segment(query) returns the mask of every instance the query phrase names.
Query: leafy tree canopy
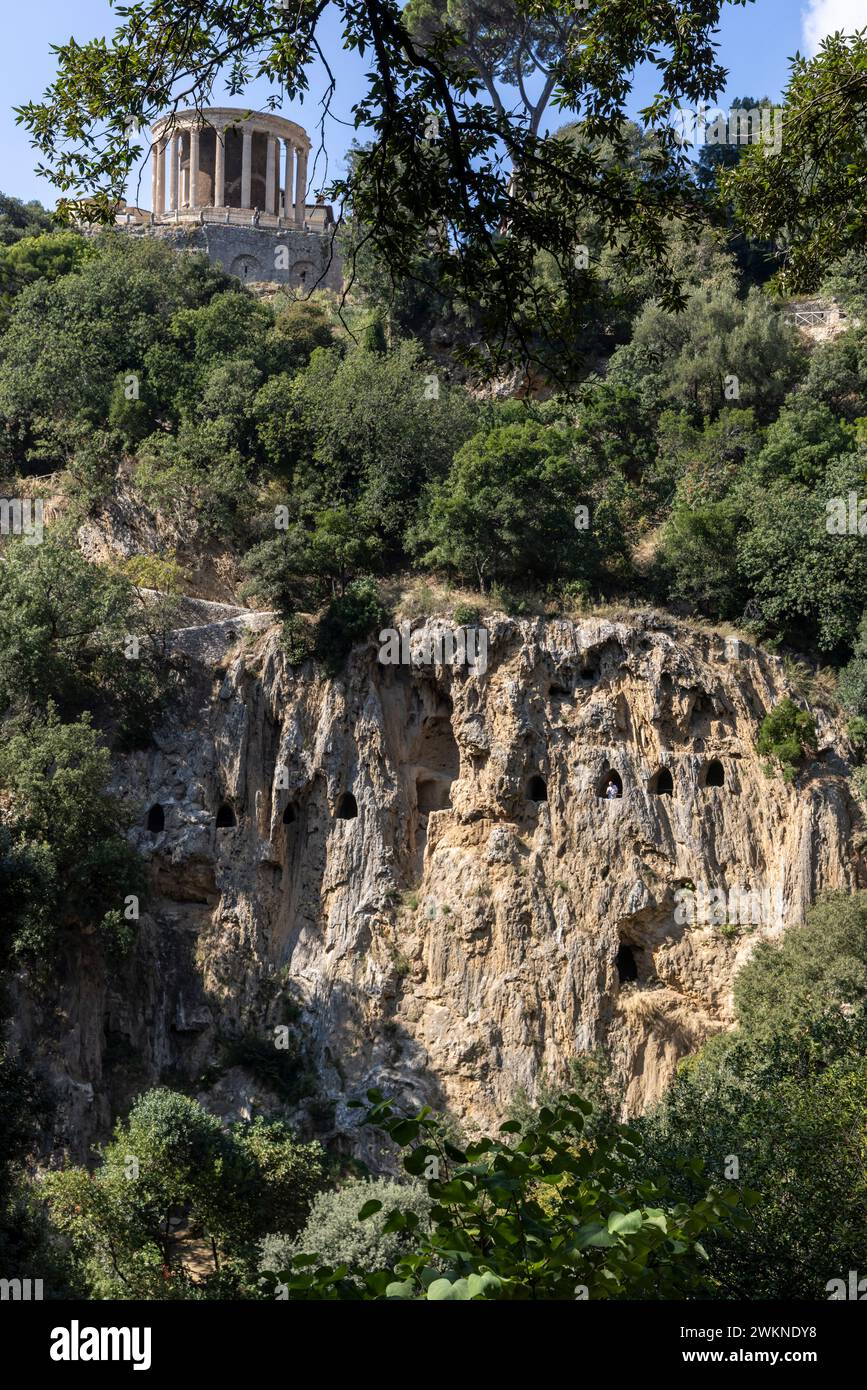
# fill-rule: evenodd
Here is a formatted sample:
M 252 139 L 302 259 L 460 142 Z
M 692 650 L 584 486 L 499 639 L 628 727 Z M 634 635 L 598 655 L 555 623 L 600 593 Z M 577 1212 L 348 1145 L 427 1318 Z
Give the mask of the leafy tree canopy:
M 782 107 L 782 147 L 769 158 L 761 144 L 749 147 L 735 169 L 721 179 L 721 189 L 749 234 L 763 240 L 777 239 L 784 259 L 778 280 L 782 289 L 792 292 L 817 289 L 830 265 L 851 250 L 862 251 L 867 231 L 867 208 L 863 194 L 863 172 L 867 159 L 867 31 L 846 39 L 840 32 L 825 39 L 818 54 L 812 60 L 796 54 Z
M 447 479 L 433 486 L 424 522 L 420 526 L 416 542 L 424 563 L 444 569 L 486 588 L 493 582 L 509 582 L 523 575 L 545 580 L 591 577 L 599 564 L 599 524 L 576 527 L 576 521 L 590 520 L 591 478 L 583 474 L 575 457 L 573 432 L 529 422 L 501 426 L 473 437 L 457 453 Z M 576 512 L 583 505 L 585 516 Z
M 322 1152 L 317 1144 L 299 1144 L 283 1122 L 260 1119 L 225 1128 L 190 1097 L 159 1088 L 139 1097 L 126 1122 L 119 1122 L 94 1174 L 80 1167 L 49 1174 L 44 1189 L 53 1221 L 72 1244 L 74 1261 L 92 1297 L 128 1299 L 218 1298 L 250 1296 L 257 1273 L 259 1242 L 270 1229 L 293 1234 L 302 1226 L 311 1198 L 322 1182 Z
M 743 1221 L 750 1198 L 711 1186 L 692 1204 L 670 1201 L 666 1183 L 637 1181 L 626 1175 L 636 1136 L 618 1125 L 584 1143 L 585 1120 L 592 1107 L 575 1093 L 562 1096 L 529 1122 L 506 1121 L 497 1137 L 485 1136 L 463 1147 L 448 1138 L 443 1123 L 426 1108 L 414 1115 L 403 1115 L 374 1090 L 366 1117 L 404 1150 L 403 1168 L 415 1179 L 424 1176 L 431 1207 L 428 1219 L 397 1205 L 388 1213 L 384 1231 L 404 1234 L 412 1246 L 392 1270 L 316 1266 L 310 1256 L 296 1257 L 295 1266 L 279 1275 L 290 1299 L 353 1298 L 439 1301 L 652 1298 L 680 1298 L 707 1286 L 702 1239 L 707 1231 Z M 371 1198 L 358 1212 L 362 1221 L 384 1210 L 382 1201 Z
M 126 739 L 141 736 L 156 707 L 158 694 L 155 664 L 147 638 L 149 617 L 136 600 L 130 581 L 86 560 L 65 535 L 51 531 L 33 546 L 24 537 L 10 542 L 0 556 L 0 712 L 45 711 L 50 700 L 66 713 L 89 708 L 103 713 Z M 132 655 L 128 639 L 140 634 L 138 655 Z
M 45 716 L 6 730 L 7 740 L 0 754 L 0 787 L 5 795 L 0 823 L 0 902 L 5 898 L 9 911 L 4 917 L 3 958 L 12 955 L 40 963 L 50 960 L 62 929 L 94 929 L 109 950 L 126 950 L 134 937 L 136 916 L 127 915 L 128 899 L 143 894 L 143 875 L 136 853 L 120 832 L 125 824 L 124 808 L 105 790 L 110 774 L 110 756 L 85 715 L 75 723 L 62 724 L 52 706 Z

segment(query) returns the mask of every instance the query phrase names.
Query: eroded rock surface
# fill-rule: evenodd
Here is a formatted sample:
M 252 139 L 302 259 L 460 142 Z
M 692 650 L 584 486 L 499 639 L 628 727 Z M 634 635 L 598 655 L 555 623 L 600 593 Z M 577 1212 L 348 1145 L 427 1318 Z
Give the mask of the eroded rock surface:
M 222 621 L 209 604 L 206 642 L 191 624 L 177 638 L 189 661 L 185 701 L 158 729 L 151 748 L 126 759 L 117 789 L 139 808 L 136 842 L 150 861 L 154 884 L 133 956 L 120 966 L 105 965 L 89 940 L 66 963 L 49 1005 L 22 983 L 16 1036 L 44 1062 L 62 1097 L 54 1146 L 82 1158 L 137 1092 L 160 1081 L 193 1089 L 208 1106 L 229 1117 L 282 1103 L 302 1125 L 372 1160 L 346 1102 L 373 1084 L 406 1100 L 449 1107 L 465 1125 L 496 1123 L 520 1086 L 532 1092 L 540 1079 L 567 1080 L 569 1059 L 604 1046 L 612 1057 L 631 1112 L 658 1097 L 678 1060 L 731 1021 L 731 979 L 756 940 L 796 927 L 820 890 L 859 886 L 858 813 L 848 790 L 845 739 L 828 715 L 818 710 L 819 754 L 793 786 L 765 775 L 754 745 L 763 713 L 786 693 L 782 664 L 753 648 L 646 614 L 627 622 L 490 619 L 488 670 L 378 664 L 376 647 L 355 654 L 345 677 L 330 681 L 286 664 L 273 627 L 233 611 Z M 783 921 L 762 909 L 740 926 L 677 920 L 684 889 L 703 885 L 783 904 Z M 268 1079 L 275 1037 L 289 1042 L 278 1062 L 288 1087 Z M 623 796 L 609 802 L 600 795 L 612 771 L 622 780 Z M 165 830 L 146 830 L 148 808 L 162 807 Z M 722 764 L 723 786 L 705 785 L 712 760 Z M 214 641 L 221 635 L 235 646 L 215 660 Z M 221 805 L 237 824 L 216 827 Z

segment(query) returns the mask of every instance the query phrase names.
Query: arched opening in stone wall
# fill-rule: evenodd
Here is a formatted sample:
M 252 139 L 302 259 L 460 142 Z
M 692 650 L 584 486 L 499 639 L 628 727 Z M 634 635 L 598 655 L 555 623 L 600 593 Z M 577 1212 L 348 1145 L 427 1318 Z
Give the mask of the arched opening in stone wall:
M 147 818 L 147 827 L 148 831 L 155 834 L 163 831 L 165 827 L 165 816 L 163 808 L 160 804 L 154 804 L 149 810 Z
M 651 790 L 654 795 L 672 795 L 674 790 L 672 774 L 669 769 L 663 767 L 658 770 L 651 780 Z
M 289 825 L 294 823 L 296 819 L 296 810 L 294 804 L 289 802 L 283 811 L 282 822 L 285 825 Z
M 725 780 L 725 776 L 722 763 L 717 759 L 712 759 L 707 765 L 703 784 L 707 787 L 723 787 Z
M 356 799 L 352 793 L 346 792 L 340 797 L 335 814 L 336 818 L 345 820 L 357 817 L 358 813 L 358 808 Z
M 606 768 L 597 784 L 596 794 L 599 799 L 613 800 L 622 797 L 623 791 L 622 779 L 616 771 L 610 768 Z
M 305 259 L 293 263 L 290 273 L 290 284 L 296 288 L 304 288 L 313 285 L 315 278 L 315 268 L 313 262 Z
M 223 802 L 217 810 L 216 823 L 217 828 L 234 828 L 237 824 L 237 818 L 234 810 L 230 804 Z
M 547 801 L 548 797 L 546 780 L 540 775 L 536 774 L 529 779 L 527 790 L 527 796 L 530 801 L 538 803 Z
M 622 942 L 618 950 L 616 958 L 616 966 L 619 984 L 622 985 L 638 981 L 638 967 L 633 947 L 628 943 Z
M 230 274 L 243 281 L 260 281 L 265 278 L 261 264 L 255 256 L 246 253 L 234 258 L 230 268 Z

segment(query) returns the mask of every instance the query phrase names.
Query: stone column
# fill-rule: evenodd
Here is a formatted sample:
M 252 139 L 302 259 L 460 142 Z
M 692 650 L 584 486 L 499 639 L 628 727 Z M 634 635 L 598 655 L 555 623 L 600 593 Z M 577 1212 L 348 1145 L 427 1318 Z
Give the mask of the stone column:
M 299 228 L 303 227 L 305 214 L 307 170 L 307 148 L 301 147 L 298 151 L 296 170 L 295 215 L 295 222 Z
M 160 138 L 157 149 L 157 206 L 155 210 L 159 214 L 163 214 L 165 210 L 165 158 L 167 146 L 166 138 Z
M 241 191 L 241 207 L 249 210 L 251 203 L 252 157 L 252 128 L 247 125 L 243 129 L 242 168 Z
M 285 173 L 283 193 L 283 214 L 288 223 L 293 216 L 292 209 L 293 195 L 292 195 L 294 172 L 293 156 L 294 150 L 292 143 L 288 138 L 284 138 L 285 158 Z
M 183 157 L 183 130 L 177 131 L 175 155 L 177 190 L 177 196 L 175 206 L 176 213 L 179 212 L 183 201 L 184 192 L 182 163 Z
M 223 207 L 225 203 L 225 145 L 226 133 L 225 129 L 216 128 L 215 133 L 215 163 L 214 186 L 214 206 Z
M 199 206 L 198 192 L 199 176 L 200 129 L 197 124 L 191 128 L 190 133 L 189 187 L 190 187 L 189 205 L 191 209 Z
M 152 143 L 151 149 L 152 167 L 152 194 L 151 199 L 152 207 L 152 211 L 155 215 L 157 211 L 158 193 L 158 180 L 159 148 L 160 142 L 157 140 Z
M 268 132 L 267 137 L 267 154 L 265 200 L 265 209 L 269 214 L 274 212 L 277 152 L 276 142 L 273 136 Z
M 170 210 L 175 211 L 179 208 L 179 173 L 180 151 L 180 136 L 178 132 L 174 132 L 171 137 L 169 149 L 170 169 Z

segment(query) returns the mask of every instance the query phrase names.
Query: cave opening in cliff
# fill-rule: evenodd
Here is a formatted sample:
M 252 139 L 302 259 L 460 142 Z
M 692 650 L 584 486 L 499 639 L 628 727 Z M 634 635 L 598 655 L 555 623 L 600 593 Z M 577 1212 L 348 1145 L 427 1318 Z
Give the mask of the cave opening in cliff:
M 234 828 L 237 824 L 237 819 L 234 810 L 229 804 L 224 802 L 220 806 L 217 812 L 216 821 L 217 828 Z
M 547 785 L 543 777 L 537 774 L 531 777 L 528 784 L 527 793 L 528 799 L 534 802 L 544 802 L 548 800 Z
M 705 779 L 705 786 L 722 787 L 724 784 L 724 771 L 722 763 L 718 759 L 713 759 L 708 763 Z
M 433 811 L 446 809 L 450 808 L 450 781 L 435 778 L 425 778 L 417 781 L 416 788 L 416 801 L 419 814 L 425 815 Z
M 282 818 L 282 824 L 287 825 L 294 823 L 296 819 L 296 811 L 294 805 L 290 801 L 284 810 Z
M 622 942 L 618 950 L 616 958 L 616 967 L 620 985 L 637 981 L 638 977 L 638 969 L 634 951 L 632 946 L 626 942 Z
M 358 808 L 356 799 L 352 793 L 346 792 L 341 797 L 338 803 L 336 811 L 336 818 L 345 820 L 357 817 L 358 813 Z
M 158 833 L 163 831 L 165 827 L 165 817 L 163 807 L 158 804 L 154 804 L 149 810 L 147 820 L 147 828 L 150 833 Z
M 622 777 L 614 770 L 608 767 L 603 773 L 597 785 L 596 794 L 598 798 L 608 800 L 622 798 L 623 790 Z
M 580 672 L 580 679 L 585 682 L 595 682 L 598 678 L 598 671 L 590 667 L 583 667 Z
M 666 768 L 660 768 L 657 772 L 652 780 L 652 791 L 657 795 L 670 795 L 674 793 L 673 780 L 671 772 Z

